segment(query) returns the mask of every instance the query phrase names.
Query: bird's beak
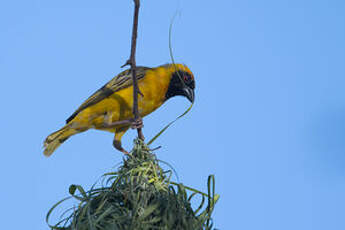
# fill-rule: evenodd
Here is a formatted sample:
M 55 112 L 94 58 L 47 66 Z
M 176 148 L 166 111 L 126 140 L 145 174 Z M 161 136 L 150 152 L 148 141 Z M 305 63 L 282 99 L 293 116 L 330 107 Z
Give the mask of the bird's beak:
M 183 95 L 186 96 L 188 100 L 192 103 L 194 102 L 194 90 L 188 87 L 184 87 L 186 88 L 183 88 Z

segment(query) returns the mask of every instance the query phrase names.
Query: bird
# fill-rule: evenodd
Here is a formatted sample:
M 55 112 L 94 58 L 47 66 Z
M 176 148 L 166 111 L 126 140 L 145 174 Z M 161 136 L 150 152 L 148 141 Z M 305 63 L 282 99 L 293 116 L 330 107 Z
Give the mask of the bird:
M 132 112 L 133 108 L 133 82 L 131 69 L 127 69 L 116 76 L 93 94 L 85 101 L 81 104 L 77 110 L 66 120 L 66 124 L 60 129 L 47 137 L 44 142 L 44 155 L 48 157 L 63 143 L 69 138 L 74 135 L 91 129 L 95 129 L 114 133 L 113 145 L 116 149 L 125 154 L 130 154 L 122 147 L 121 138 L 130 127 L 135 128 L 142 127 L 142 120 L 135 120 Z M 179 64 L 173 63 L 158 66 L 153 68 L 141 66 L 136 66 L 136 77 L 141 94 L 138 94 L 138 108 L 140 117 L 144 117 L 157 109 L 166 101 L 176 96 L 182 96 L 188 99 L 192 103 L 194 103 L 195 93 L 195 81 L 194 76 L 190 69 L 184 64 Z

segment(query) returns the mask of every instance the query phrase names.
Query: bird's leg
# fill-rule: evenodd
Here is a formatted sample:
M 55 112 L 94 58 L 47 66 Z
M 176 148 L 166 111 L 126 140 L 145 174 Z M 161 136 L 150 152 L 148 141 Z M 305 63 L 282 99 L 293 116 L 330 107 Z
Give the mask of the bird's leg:
M 142 118 L 138 118 L 136 121 L 134 118 L 131 118 L 131 119 L 119 121 L 113 122 L 105 122 L 102 124 L 102 128 L 113 128 L 122 125 L 131 125 L 129 126 L 133 129 L 142 128 L 143 126 L 143 122 Z
M 128 126 L 123 126 L 125 127 L 116 128 L 115 133 L 114 139 L 113 141 L 113 145 L 115 148 L 116 149 L 127 155 L 130 153 L 128 152 L 122 147 L 121 140 L 122 137 L 128 129 L 130 127 Z
M 130 118 L 129 120 L 125 120 L 113 122 L 104 122 L 102 126 L 102 128 L 112 128 L 122 125 L 130 125 L 132 124 L 132 120 Z
M 114 138 L 113 143 L 114 148 L 120 151 L 126 155 L 130 154 L 129 153 L 129 152 L 126 151 L 122 146 L 121 141 L 119 141 L 115 139 Z
M 143 122 L 142 118 L 138 118 L 136 121 L 134 118 L 126 119 L 128 120 L 123 120 L 112 122 L 112 116 L 111 116 L 107 113 L 105 113 L 104 116 L 104 121 L 102 125 L 101 124 L 101 128 L 115 128 L 119 126 L 129 126 L 133 129 L 143 128 Z

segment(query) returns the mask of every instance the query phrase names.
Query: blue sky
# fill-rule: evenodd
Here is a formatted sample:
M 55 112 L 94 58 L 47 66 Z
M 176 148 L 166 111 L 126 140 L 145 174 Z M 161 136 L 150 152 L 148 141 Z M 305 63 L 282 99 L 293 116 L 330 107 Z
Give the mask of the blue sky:
M 243 0 L 185 1 L 152 1 L 142 1 L 137 54 L 137 64 L 155 66 L 169 62 L 168 39 L 168 28 L 175 11 L 180 12 L 173 29 L 173 44 L 175 59 L 188 65 L 197 77 L 196 102 L 191 112 L 160 137 L 155 144 L 164 146 L 157 153 L 159 158 L 172 164 L 178 172 L 181 182 L 206 192 L 206 181 L 209 174 L 216 175 L 216 191 L 221 197 L 214 213 L 215 226 L 220 229 L 297 230 L 341 229 L 345 228 L 345 46 L 345 1 L 298 0 L 264 1 Z M 112 135 L 104 132 L 91 131 L 75 136 L 63 144 L 50 159 L 42 155 L 42 142 L 47 135 L 62 126 L 66 118 L 91 94 L 120 71 L 129 54 L 132 13 L 132 1 L 73 1 L 13 0 L 0 2 L 0 73 L 2 85 L 1 95 L 1 147 L 0 172 L 1 182 L 0 211 L 2 229 L 48 229 L 44 220 L 46 212 L 55 202 L 68 195 L 69 184 L 80 184 L 86 188 L 120 161 L 122 156 L 112 148 Z M 184 98 L 176 98 L 169 101 L 157 111 L 144 119 L 145 124 L 144 133 L 147 138 L 151 137 L 167 123 L 179 115 L 190 105 Z M 135 134 L 132 130 L 123 139 L 127 149 L 131 146 Z

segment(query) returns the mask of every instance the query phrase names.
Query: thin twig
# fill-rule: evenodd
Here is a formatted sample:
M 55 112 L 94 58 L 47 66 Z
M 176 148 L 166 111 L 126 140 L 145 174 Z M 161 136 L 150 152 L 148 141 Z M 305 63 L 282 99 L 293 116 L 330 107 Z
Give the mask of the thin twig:
M 136 62 L 135 58 L 136 50 L 136 46 L 138 23 L 138 19 L 140 3 L 140 0 L 134 0 L 135 7 L 134 9 L 133 26 L 132 33 L 131 50 L 130 59 L 126 62 L 124 66 L 129 65 L 131 65 L 131 70 L 133 81 L 133 113 L 135 121 L 137 121 L 141 119 L 139 114 L 138 105 L 138 93 L 142 95 L 138 86 L 136 75 Z M 142 140 L 144 140 L 144 137 L 141 128 L 137 128 L 138 133 L 138 137 Z

